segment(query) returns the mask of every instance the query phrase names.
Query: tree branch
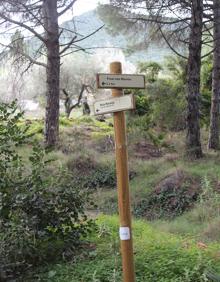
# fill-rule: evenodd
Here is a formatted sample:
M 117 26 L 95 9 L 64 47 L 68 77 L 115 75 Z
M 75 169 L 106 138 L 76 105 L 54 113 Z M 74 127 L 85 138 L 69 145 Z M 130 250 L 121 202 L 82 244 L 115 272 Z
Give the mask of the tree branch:
M 16 50 L 16 52 L 27 59 L 33 64 L 34 64 L 45 67 L 46 69 L 46 64 L 42 62 L 40 62 L 34 59 L 29 55 L 25 53 L 18 50 Z M 14 48 L 10 45 L 6 45 L 2 43 L 0 43 L 0 45 L 6 48 L 6 49 L 9 48 L 10 50 L 14 50 Z
M 88 38 L 96 33 L 105 26 L 103 25 L 91 33 L 84 37 L 77 40 L 74 40 L 78 37 L 76 36 L 72 38 L 72 39 L 62 51 L 61 49 L 60 55 L 63 55 L 67 49 L 68 50 L 74 43 L 74 46 L 76 42 L 79 42 L 87 38 Z M 84 51 L 86 49 L 84 48 L 79 47 L 81 48 L 79 49 Z
M 82 38 L 75 41 L 74 42 L 74 43 L 79 42 L 87 38 L 88 38 L 96 33 L 104 27 L 106 25 L 103 25 L 91 33 L 86 36 L 85 36 Z
M 71 106 L 70 107 L 68 110 L 69 114 L 70 114 L 73 109 L 78 106 L 79 106 L 80 103 L 84 92 L 88 87 L 91 87 L 88 85 L 84 84 L 83 83 L 80 91 L 80 94 L 79 94 L 77 102 Z M 62 89 L 63 93 L 66 97 L 66 99 L 64 100 L 68 101 L 70 99 L 69 94 L 65 89 Z
M 45 38 L 38 33 L 32 28 L 25 24 L 19 21 L 17 21 L 6 16 L 4 15 L 6 14 L 0 13 L 0 17 L 7 21 L 16 25 L 24 28 L 31 32 L 33 34 L 40 40 L 45 43 L 46 43 L 46 42 Z
M 69 5 L 65 6 L 67 7 L 65 8 L 60 12 L 58 14 L 59 17 L 62 15 L 68 10 L 72 7 L 77 0 L 72 0 Z
M 175 24 L 179 23 L 186 22 L 186 20 L 188 20 L 191 18 L 187 18 L 183 20 L 184 19 L 180 19 L 169 21 L 163 21 L 156 18 L 155 19 L 139 17 L 134 17 L 130 18 L 126 18 L 129 20 L 133 20 L 142 21 L 154 23 L 166 25 Z
M 173 52 L 177 55 L 185 59 L 186 59 L 188 58 L 178 52 L 177 50 L 176 52 L 176 48 L 175 50 L 169 42 L 169 40 L 168 40 L 163 32 L 161 27 L 159 25 L 159 29 L 160 31 L 162 36 L 166 43 Z
M 62 55 L 66 50 L 70 48 L 70 46 L 74 43 L 76 38 L 78 37 L 76 36 L 75 36 L 71 39 L 73 40 L 69 40 L 71 41 L 65 45 L 67 46 L 63 48 L 61 52 L 60 50 L 60 55 Z

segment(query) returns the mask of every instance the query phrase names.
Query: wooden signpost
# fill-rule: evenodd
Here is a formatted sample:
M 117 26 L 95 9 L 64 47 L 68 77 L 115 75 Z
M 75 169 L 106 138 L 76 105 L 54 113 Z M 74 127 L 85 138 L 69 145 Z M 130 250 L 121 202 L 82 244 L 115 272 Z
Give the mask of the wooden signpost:
M 112 99 L 99 101 L 94 103 L 95 114 L 102 114 L 112 112 L 114 113 L 114 122 L 115 142 L 116 160 L 117 182 L 118 200 L 120 224 L 119 232 L 121 243 L 122 264 L 123 270 L 123 282 L 134 282 L 135 278 L 132 237 L 130 205 L 129 186 L 128 159 L 126 134 L 125 115 L 123 111 L 134 108 L 134 101 L 132 96 L 123 96 L 123 88 L 145 88 L 145 83 L 144 76 L 140 75 L 123 75 L 121 64 L 120 62 L 114 62 L 110 64 L 110 74 L 97 74 L 97 84 L 98 88 L 112 88 Z

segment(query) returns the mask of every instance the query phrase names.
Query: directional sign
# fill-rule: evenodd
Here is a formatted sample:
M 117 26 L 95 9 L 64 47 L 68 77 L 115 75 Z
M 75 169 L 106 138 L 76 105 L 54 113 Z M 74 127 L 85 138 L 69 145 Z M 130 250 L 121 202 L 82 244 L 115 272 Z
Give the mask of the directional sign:
M 136 108 L 135 107 L 134 98 L 132 94 L 131 95 L 127 95 L 119 97 L 113 98 L 107 100 L 103 100 L 97 101 L 94 103 L 94 114 L 97 115 L 101 115 L 103 114 L 117 112 L 132 109 Z
M 145 76 L 143 75 L 120 74 L 97 74 L 97 87 L 100 88 L 106 88 L 104 89 L 111 88 L 135 88 L 144 89 L 145 87 Z

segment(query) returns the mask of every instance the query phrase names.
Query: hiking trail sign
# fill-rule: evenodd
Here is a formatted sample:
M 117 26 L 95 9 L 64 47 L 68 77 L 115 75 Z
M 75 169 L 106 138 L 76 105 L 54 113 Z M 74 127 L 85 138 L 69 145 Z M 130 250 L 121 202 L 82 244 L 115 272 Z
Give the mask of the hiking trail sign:
M 134 89 L 132 88 L 144 89 L 145 87 L 145 76 L 143 75 L 122 74 L 100 74 L 102 73 L 96 75 L 98 76 L 96 77 L 97 81 L 97 87 L 100 88 L 106 89 L 117 88 L 121 88 L 125 89 L 129 88 Z
M 123 88 L 145 88 L 145 77 L 142 75 L 132 75 L 122 74 L 122 67 L 120 62 L 112 62 L 110 65 L 110 74 L 97 74 L 97 88 L 103 88 L 112 89 L 112 97 L 105 100 L 97 101 L 94 102 L 94 114 L 97 115 L 109 113 L 113 113 L 114 122 L 115 142 L 116 163 L 117 179 L 117 185 L 118 201 L 120 225 L 119 232 L 121 250 L 123 274 L 123 282 L 135 282 L 134 258 L 132 237 L 131 218 L 130 206 L 129 183 L 128 161 L 125 116 L 124 111 L 127 110 L 134 109 L 135 105 L 133 95 L 123 95 Z
M 103 100 L 98 101 L 94 102 L 94 115 L 98 115 L 116 112 L 121 111 L 130 110 L 135 108 L 134 96 L 131 94 L 129 95 L 127 95 L 119 97 Z

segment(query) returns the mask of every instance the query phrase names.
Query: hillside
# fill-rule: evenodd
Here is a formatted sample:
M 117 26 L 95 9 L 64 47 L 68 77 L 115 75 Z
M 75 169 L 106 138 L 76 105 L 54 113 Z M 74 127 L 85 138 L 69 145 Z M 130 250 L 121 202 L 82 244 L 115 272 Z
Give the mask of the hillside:
M 124 36 L 120 35 L 121 36 L 113 36 L 108 33 L 107 28 L 104 27 L 92 36 L 81 42 L 80 41 L 80 46 L 85 47 L 111 47 L 123 49 L 125 55 L 127 50 L 126 51 L 127 42 Z M 95 10 L 93 10 L 76 17 L 69 21 L 64 22 L 62 25 L 64 27 L 71 30 L 75 29 L 81 35 L 85 36 L 97 29 L 105 24 L 98 16 Z M 160 61 L 166 56 L 171 54 L 171 52 L 168 48 L 159 46 L 155 44 L 150 44 L 147 50 L 142 52 L 138 51 L 131 55 L 127 55 L 127 59 L 132 62 L 135 62 L 143 60 Z M 64 33 L 64 37 L 66 37 L 66 33 Z
M 118 53 L 119 50 L 123 50 L 127 60 L 135 64 L 138 61 L 154 61 L 161 62 L 165 56 L 171 55 L 173 53 L 166 47 L 162 47 L 155 44 L 150 44 L 146 51 L 139 51 L 129 55 L 126 50 L 127 42 L 124 36 L 113 36 L 108 33 L 107 28 L 104 27 L 98 31 L 98 32 L 82 41 L 78 42 L 77 45 L 86 48 L 94 48 L 92 47 L 102 48 L 112 48 L 112 52 Z M 74 31 L 75 30 L 78 34 L 78 38 L 77 40 L 88 35 L 96 30 L 105 24 L 98 16 L 95 10 L 92 10 L 81 15 L 74 17 L 72 20 L 64 21 L 61 26 L 66 29 L 65 30 L 62 35 L 61 38 L 62 43 L 66 43 L 72 38 L 73 34 L 72 32 L 68 32 L 68 30 Z M 33 38 L 27 42 L 31 54 L 33 50 L 37 50 L 40 46 L 40 42 L 35 38 Z M 92 50 L 88 50 L 91 54 L 95 52 L 95 48 Z

